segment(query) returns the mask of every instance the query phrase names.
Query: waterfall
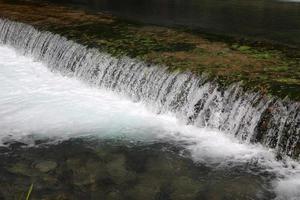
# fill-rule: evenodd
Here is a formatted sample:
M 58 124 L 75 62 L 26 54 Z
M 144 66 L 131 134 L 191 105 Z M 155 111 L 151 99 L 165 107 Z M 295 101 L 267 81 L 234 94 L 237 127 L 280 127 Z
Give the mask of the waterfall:
M 300 103 L 287 100 L 282 100 L 251 92 L 244 91 L 239 83 L 233 84 L 224 89 L 214 82 L 209 80 L 205 75 L 197 77 L 191 73 L 169 72 L 165 67 L 152 65 L 126 57 L 116 58 L 95 49 L 89 49 L 66 38 L 46 31 L 42 32 L 29 25 L 0 18 L 0 44 L 8 45 L 16 49 L 22 54 L 31 56 L 47 65 L 53 71 L 57 71 L 67 76 L 73 76 L 90 84 L 124 94 L 133 100 L 142 102 L 152 108 L 158 113 L 172 112 L 185 123 L 201 127 L 205 126 L 223 131 L 233 135 L 246 142 L 257 142 L 274 149 L 279 155 L 287 155 L 298 159 L 300 152 Z

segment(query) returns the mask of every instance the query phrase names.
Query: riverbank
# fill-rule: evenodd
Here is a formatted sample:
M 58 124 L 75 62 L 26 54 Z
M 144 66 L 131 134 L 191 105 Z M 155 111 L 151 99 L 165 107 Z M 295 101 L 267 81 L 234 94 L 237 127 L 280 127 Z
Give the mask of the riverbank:
M 128 56 L 133 58 L 137 58 L 146 62 L 166 66 L 172 71 L 190 71 L 195 74 L 207 73 L 211 80 L 216 80 L 221 84 L 226 86 L 233 82 L 237 82 L 241 81 L 245 88 L 276 96 L 283 98 L 287 96 L 291 99 L 298 101 L 300 100 L 300 50 L 287 47 L 242 40 L 220 36 L 198 33 L 189 30 L 168 28 L 141 24 L 125 21 L 104 13 L 89 13 L 85 11 L 52 4 L 42 3 L 36 3 L 28 1 L 24 2 L 3 1 L 0 5 L 0 16 L 6 18 L 30 24 L 42 30 L 47 30 L 67 37 L 67 38 L 88 46 L 99 48 L 115 56 Z

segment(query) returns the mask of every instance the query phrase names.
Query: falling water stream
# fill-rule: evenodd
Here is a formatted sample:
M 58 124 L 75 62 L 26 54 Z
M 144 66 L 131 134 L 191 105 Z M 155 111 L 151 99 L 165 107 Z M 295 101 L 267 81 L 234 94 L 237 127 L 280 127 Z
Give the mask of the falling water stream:
M 229 133 L 246 142 L 258 142 L 268 147 L 274 148 L 278 154 L 299 157 L 300 133 L 300 106 L 299 102 L 278 99 L 261 95 L 257 93 L 245 92 L 239 84 L 233 84 L 226 89 L 222 88 L 216 83 L 208 81 L 205 76 L 197 77 L 189 73 L 169 72 L 163 67 L 149 65 L 140 61 L 128 58 L 116 58 L 95 49 L 89 49 L 65 38 L 48 32 L 41 32 L 28 25 L 7 20 L 0 20 L 0 43 L 6 44 L 18 49 L 20 53 L 31 56 L 47 65 L 51 69 L 69 77 L 73 76 L 89 84 L 116 92 L 149 106 L 157 113 L 173 113 L 179 119 L 185 123 L 194 125 L 198 127 L 211 127 Z
M 41 33 L 29 26 L 7 21 L 0 21 L 0 41 L 4 43 L 0 46 L 0 143 L 5 146 L 12 141 L 17 141 L 34 146 L 36 140 L 47 139 L 52 142 L 63 141 L 76 138 L 94 137 L 100 139 L 119 139 L 131 142 L 153 143 L 161 141 L 181 146 L 187 154 L 195 163 L 202 164 L 213 169 L 224 168 L 230 170 L 238 166 L 241 174 L 246 173 L 259 178 L 261 186 L 260 191 L 256 193 L 258 199 L 266 199 L 266 191 L 276 194 L 276 199 L 300 199 L 300 166 L 298 162 L 284 156 L 283 160 L 277 161 L 275 152 L 282 151 L 288 155 L 299 142 L 299 112 L 299 104 L 293 103 L 287 106 L 278 100 L 265 99 L 258 94 L 246 93 L 242 96 L 242 92 L 237 84 L 225 91 L 219 91 L 218 86 L 203 79 L 198 79 L 189 74 L 170 74 L 156 67 L 147 67 L 142 64 L 126 58 L 118 60 L 94 50 L 87 50 L 86 48 L 51 33 Z M 269 124 L 278 124 L 264 133 L 263 142 L 253 144 L 248 142 L 253 141 L 257 134 L 256 130 L 262 114 L 266 111 L 271 104 L 274 109 L 269 116 Z M 282 146 L 279 141 L 281 134 L 289 137 Z M 266 147 L 276 140 L 270 136 L 277 138 L 273 150 Z

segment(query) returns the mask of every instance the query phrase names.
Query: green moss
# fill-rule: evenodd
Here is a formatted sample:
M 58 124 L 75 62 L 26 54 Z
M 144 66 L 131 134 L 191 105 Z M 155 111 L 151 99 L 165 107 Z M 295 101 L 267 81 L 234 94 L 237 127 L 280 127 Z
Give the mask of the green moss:
M 248 52 L 251 48 L 252 47 L 246 46 L 240 46 L 236 49 L 243 52 Z
M 281 65 L 283 66 L 274 66 L 272 69 L 273 71 L 278 72 L 284 72 L 289 71 L 290 67 L 285 65 Z
M 281 78 L 277 79 L 277 82 L 281 83 L 290 84 L 299 84 L 300 86 L 300 81 L 298 79 L 288 78 Z

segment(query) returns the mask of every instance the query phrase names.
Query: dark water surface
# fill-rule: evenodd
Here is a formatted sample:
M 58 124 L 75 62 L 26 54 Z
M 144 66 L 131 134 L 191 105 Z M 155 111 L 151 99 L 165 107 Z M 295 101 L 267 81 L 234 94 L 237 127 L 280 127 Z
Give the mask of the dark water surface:
M 15 199 L 20 196 L 22 192 L 27 191 L 31 183 L 35 184 L 31 199 L 99 199 L 161 199 L 165 200 L 172 199 L 177 200 L 204 199 L 270 199 L 274 197 L 273 193 L 268 190 L 269 185 L 267 181 L 271 174 L 259 172 L 259 168 L 251 169 L 256 165 L 227 166 L 229 167 L 208 166 L 201 164 L 196 164 L 186 156 L 180 156 L 184 149 L 169 143 L 126 143 L 125 141 L 109 140 L 74 139 L 57 144 L 32 147 L 26 147 L 19 143 L 10 144 L 9 148 L 0 147 L 0 180 L 1 184 L 0 191 L 0 199 Z M 6 191 L 14 191 L 13 194 Z
M 105 11 L 131 20 L 161 25 L 174 26 L 186 26 L 192 28 L 201 29 L 206 32 L 233 35 L 237 35 L 269 40 L 296 46 L 300 46 L 300 2 L 295 1 L 291 2 L 286 1 L 266 0 L 64 0 L 62 1 L 54 0 L 49 1 L 60 3 L 68 3 L 96 11 Z

